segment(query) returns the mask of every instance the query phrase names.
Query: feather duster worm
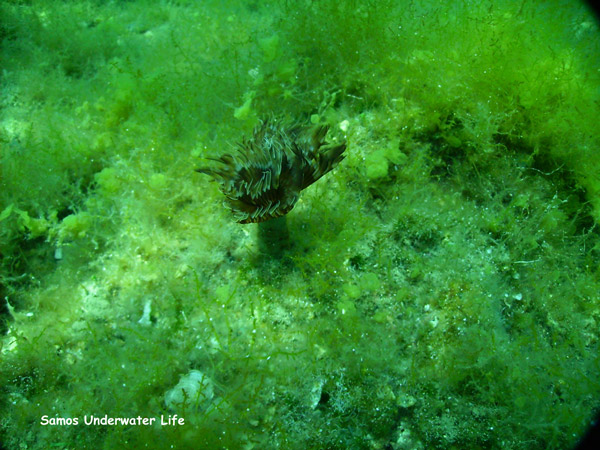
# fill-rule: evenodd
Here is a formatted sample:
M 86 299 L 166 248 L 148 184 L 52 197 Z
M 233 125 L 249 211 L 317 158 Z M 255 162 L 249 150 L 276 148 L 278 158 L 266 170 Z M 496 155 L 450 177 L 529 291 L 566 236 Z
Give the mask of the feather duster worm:
M 236 154 L 227 154 L 210 159 L 220 164 L 214 167 L 202 167 L 195 170 L 209 175 L 217 182 L 237 222 L 245 224 L 262 222 L 285 215 L 294 207 L 301 191 L 319 179 L 334 168 L 344 157 L 343 153 L 346 148 L 346 143 L 330 144 L 324 140 L 329 127 L 322 125 L 308 128 L 297 125 L 287 127 L 272 119 L 263 122 L 255 128 L 252 137 L 241 142 Z

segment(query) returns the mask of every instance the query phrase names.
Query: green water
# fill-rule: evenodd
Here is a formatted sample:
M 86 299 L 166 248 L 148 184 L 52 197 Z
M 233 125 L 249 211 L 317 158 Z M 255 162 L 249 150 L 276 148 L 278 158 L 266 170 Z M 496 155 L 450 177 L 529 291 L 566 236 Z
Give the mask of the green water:
M 270 1 L 217 1 L 4 1 L 0 12 L 0 449 L 393 449 L 566 449 L 575 447 L 600 404 L 600 132 L 600 47 L 597 21 L 581 3 L 552 1 L 430 2 L 322 0 Z M 347 142 L 346 157 L 335 169 L 306 189 L 286 219 L 285 249 L 262 245 L 257 224 L 236 224 L 216 183 L 193 170 L 236 147 L 260 121 L 273 116 L 308 125 L 329 125 L 328 141 Z

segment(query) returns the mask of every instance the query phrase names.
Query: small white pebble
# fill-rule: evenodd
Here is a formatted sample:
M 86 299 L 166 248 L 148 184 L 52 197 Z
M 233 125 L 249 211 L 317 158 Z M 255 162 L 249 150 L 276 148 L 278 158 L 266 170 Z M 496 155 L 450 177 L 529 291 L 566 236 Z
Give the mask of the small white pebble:
M 151 324 L 151 320 L 150 316 L 151 312 L 151 300 L 147 300 L 145 304 L 144 305 L 143 313 L 142 317 L 138 320 L 138 323 L 146 326 Z

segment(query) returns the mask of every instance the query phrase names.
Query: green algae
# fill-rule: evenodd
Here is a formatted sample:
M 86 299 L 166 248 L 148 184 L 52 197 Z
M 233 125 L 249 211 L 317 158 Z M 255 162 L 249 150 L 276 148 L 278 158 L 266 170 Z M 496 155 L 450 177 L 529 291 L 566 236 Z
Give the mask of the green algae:
M 313 2 L 124 2 L 4 2 L 0 8 L 3 68 L 0 119 L 0 296 L 3 300 L 0 374 L 0 440 L 6 449 L 87 448 L 285 448 L 289 449 L 572 448 L 599 406 L 600 241 L 598 231 L 600 200 L 598 30 L 584 6 L 572 3 L 427 3 L 331 1 Z M 347 157 L 337 169 L 307 190 L 287 219 L 289 246 L 278 258 L 265 257 L 255 226 L 233 223 L 215 186 L 192 172 L 201 157 L 222 154 L 251 130 L 258 118 L 274 113 L 331 125 L 330 134 L 348 139 Z M 42 426 L 41 416 L 69 418 L 93 415 L 115 417 L 184 417 L 183 426 Z M 202 373 L 202 386 L 211 386 L 210 399 L 168 402 L 169 394 L 190 373 Z

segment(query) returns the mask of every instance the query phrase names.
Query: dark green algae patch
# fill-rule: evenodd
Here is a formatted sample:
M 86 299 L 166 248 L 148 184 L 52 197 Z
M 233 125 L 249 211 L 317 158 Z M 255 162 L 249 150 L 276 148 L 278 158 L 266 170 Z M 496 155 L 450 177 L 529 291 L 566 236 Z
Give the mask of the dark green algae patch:
M 0 112 L 0 441 L 3 449 L 205 448 L 210 449 L 572 449 L 591 422 L 600 402 L 599 320 L 600 116 L 599 32 L 596 19 L 578 2 L 363 2 L 359 1 L 282 2 L 3 2 L 0 7 L 1 71 Z M 329 126 L 328 142 L 348 142 L 343 162 L 306 190 L 287 217 L 286 246 L 279 251 L 262 245 L 256 224 L 239 225 L 223 205 L 218 187 L 192 169 L 235 148 L 263 118 L 275 115 L 312 126 Z M 84 417 L 106 418 L 106 424 L 85 425 Z M 141 417 L 134 425 L 108 419 Z

